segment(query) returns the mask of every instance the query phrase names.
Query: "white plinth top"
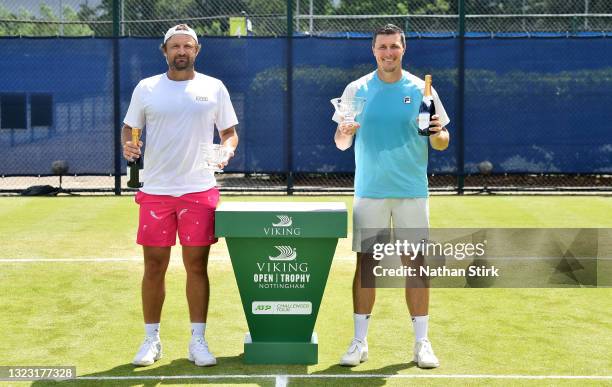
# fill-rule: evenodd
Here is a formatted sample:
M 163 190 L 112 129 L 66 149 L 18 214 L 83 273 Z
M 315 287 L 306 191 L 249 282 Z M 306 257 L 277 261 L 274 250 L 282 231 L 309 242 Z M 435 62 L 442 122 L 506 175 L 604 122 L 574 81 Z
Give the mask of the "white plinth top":
M 226 211 L 231 212 L 305 212 L 328 211 L 333 211 L 346 212 L 347 210 L 344 202 L 222 202 L 216 210 L 218 212 Z

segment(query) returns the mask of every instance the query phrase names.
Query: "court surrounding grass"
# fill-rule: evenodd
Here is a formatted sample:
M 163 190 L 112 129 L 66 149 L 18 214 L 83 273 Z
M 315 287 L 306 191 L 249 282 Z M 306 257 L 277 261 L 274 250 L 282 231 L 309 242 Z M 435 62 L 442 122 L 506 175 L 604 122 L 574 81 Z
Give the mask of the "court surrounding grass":
M 112 261 L 107 258 L 140 258 L 140 248 L 134 243 L 138 210 L 131 197 L 87 197 L 34 198 L 0 197 L 1 259 L 58 258 L 102 258 L 100 262 L 0 262 L 0 365 L 76 365 L 78 376 L 233 375 L 325 374 L 428 375 L 484 374 L 503 375 L 612 375 L 612 289 L 432 289 L 430 337 L 443 366 L 435 370 L 420 370 L 411 363 L 412 330 L 401 289 L 379 289 L 369 336 L 370 361 L 351 369 L 336 366 L 352 335 L 351 281 L 354 264 L 349 238 L 339 243 L 316 326 L 319 337 L 319 364 L 312 366 L 245 366 L 241 359 L 243 335 L 248 330 L 223 240 L 212 249 L 210 267 L 212 294 L 206 337 L 220 365 L 212 368 L 198 368 L 186 360 L 189 326 L 184 290 L 184 276 L 178 247 L 167 275 L 167 294 L 161 330 L 165 357 L 151 367 L 136 369 L 129 364 L 142 338 L 140 291 L 141 261 Z M 599 197 L 431 197 L 431 225 L 435 227 L 612 227 L 612 199 Z M 430 379 L 390 379 L 383 376 L 357 379 L 325 379 L 289 378 L 289 385 L 467 385 L 593 385 L 612 384 L 612 380 Z M 252 379 L 103 381 L 103 385 L 144 385 L 194 383 L 274 385 L 276 379 L 257 377 Z M 222 200 L 288 200 L 345 201 L 350 209 L 351 197 L 226 197 Z

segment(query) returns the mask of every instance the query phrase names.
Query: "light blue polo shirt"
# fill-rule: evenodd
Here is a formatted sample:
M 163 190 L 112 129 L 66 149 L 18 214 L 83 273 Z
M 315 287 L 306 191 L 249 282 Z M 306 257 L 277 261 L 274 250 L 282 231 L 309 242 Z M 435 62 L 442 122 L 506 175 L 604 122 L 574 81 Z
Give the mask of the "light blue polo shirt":
M 353 96 L 366 98 L 364 110 L 355 120 L 361 124 L 354 139 L 356 168 L 355 175 L 355 193 L 356 197 L 375 198 L 428 198 L 428 182 L 427 173 L 429 138 L 418 135 L 417 119 L 424 86 L 424 81 L 405 71 L 401 79 L 393 84 L 381 81 L 375 71 L 348 85 L 343 94 L 343 99 Z M 443 126 L 447 125 L 449 120 L 436 92 L 432 90 L 436 111 L 439 115 Z M 335 115 L 334 120 L 338 122 L 341 118 Z

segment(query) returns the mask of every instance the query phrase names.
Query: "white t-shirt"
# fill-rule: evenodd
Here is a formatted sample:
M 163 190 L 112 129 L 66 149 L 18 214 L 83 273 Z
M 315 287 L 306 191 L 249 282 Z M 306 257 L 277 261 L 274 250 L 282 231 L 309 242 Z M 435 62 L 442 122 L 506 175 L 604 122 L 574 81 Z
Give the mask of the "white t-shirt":
M 217 185 L 212 171 L 198 168 L 199 158 L 199 143 L 213 143 L 215 125 L 219 132 L 237 125 L 238 121 L 226 88 L 220 80 L 197 72 L 194 79 L 185 81 L 172 81 L 163 73 L 140 81 L 134 90 L 124 123 L 131 127 L 145 128 L 146 137 L 146 151 L 144 155 L 143 186 L 140 191 L 150 194 L 180 196 L 187 193 L 205 191 Z

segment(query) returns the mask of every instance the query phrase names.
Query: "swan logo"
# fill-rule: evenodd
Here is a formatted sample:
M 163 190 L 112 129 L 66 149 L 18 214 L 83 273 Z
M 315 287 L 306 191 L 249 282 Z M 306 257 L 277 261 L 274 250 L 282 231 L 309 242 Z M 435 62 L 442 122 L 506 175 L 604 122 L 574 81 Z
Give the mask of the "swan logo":
M 263 229 L 266 236 L 301 236 L 301 228 L 293 226 L 293 217 L 283 214 L 281 215 L 276 215 L 277 221 L 271 223 L 271 227 L 264 227 Z
M 291 247 L 292 246 L 274 246 L 278 251 L 278 255 L 274 257 L 275 256 L 268 256 L 269 260 L 274 261 L 292 261 L 296 259 L 297 258 L 297 254 L 296 249 Z
M 279 246 L 273 246 L 277 251 L 275 254 L 269 255 L 267 260 L 262 257 L 261 261 L 256 261 L 256 270 L 253 271 L 253 283 L 260 289 L 305 289 L 310 282 L 309 263 L 297 261 L 297 248 L 286 245 Z
M 277 215 L 277 217 L 279 220 L 279 222 L 277 223 L 273 223 L 272 226 L 275 227 L 289 227 L 293 224 L 292 219 L 293 218 L 286 215 Z

